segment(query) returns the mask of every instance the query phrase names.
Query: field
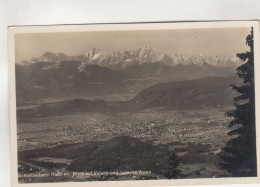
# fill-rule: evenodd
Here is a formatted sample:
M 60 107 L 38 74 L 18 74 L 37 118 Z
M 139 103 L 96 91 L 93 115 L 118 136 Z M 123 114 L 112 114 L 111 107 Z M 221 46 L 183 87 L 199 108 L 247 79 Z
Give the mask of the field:
M 179 168 L 182 174 L 179 178 L 210 177 L 228 176 L 227 172 L 220 170 L 218 164 L 219 160 L 216 154 L 219 153 L 224 145 L 230 137 L 226 133 L 231 130 L 228 128 L 229 118 L 225 116 L 225 112 L 233 108 L 229 107 L 224 108 L 217 108 L 194 110 L 170 111 L 163 108 L 155 108 L 136 113 L 127 113 L 125 112 L 112 114 L 90 113 L 81 113 L 70 115 L 28 119 L 18 123 L 17 127 L 18 147 L 18 151 L 41 149 L 51 149 L 59 146 L 73 144 L 83 144 L 84 142 L 99 141 L 105 141 L 118 136 L 129 136 L 156 146 L 166 145 L 169 150 L 174 150 L 182 158 Z M 19 159 L 19 168 L 20 174 L 28 173 L 44 173 L 44 171 L 53 172 L 62 170 L 67 172 L 65 168 L 74 160 L 72 159 L 43 156 L 32 159 L 29 163 Z M 20 175 L 20 181 L 30 182 L 30 180 L 39 181 L 48 180 L 46 181 L 58 180 L 57 177 L 62 181 L 93 180 L 93 176 L 76 176 L 72 177 L 72 172 L 67 176 L 35 177 L 27 177 Z M 114 180 L 124 180 L 126 177 L 132 180 L 141 179 L 145 176 L 147 179 L 152 178 L 163 178 L 163 176 L 154 175 L 154 172 L 141 176 L 129 174 L 118 177 Z M 113 180 L 112 174 L 104 180 Z

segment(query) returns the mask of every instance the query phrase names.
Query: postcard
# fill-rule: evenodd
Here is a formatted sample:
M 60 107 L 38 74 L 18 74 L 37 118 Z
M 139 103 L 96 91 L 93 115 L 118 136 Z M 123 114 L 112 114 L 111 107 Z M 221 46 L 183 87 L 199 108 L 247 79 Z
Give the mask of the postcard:
M 259 50 L 259 21 L 217 21 L 211 22 L 130 23 L 122 24 L 51 25 L 47 26 L 9 26 L 9 66 L 11 150 L 12 186 L 34 186 L 38 187 L 57 186 L 145 186 L 260 183 L 259 174 L 259 131 L 260 126 L 259 117 L 259 85 L 260 81 Z

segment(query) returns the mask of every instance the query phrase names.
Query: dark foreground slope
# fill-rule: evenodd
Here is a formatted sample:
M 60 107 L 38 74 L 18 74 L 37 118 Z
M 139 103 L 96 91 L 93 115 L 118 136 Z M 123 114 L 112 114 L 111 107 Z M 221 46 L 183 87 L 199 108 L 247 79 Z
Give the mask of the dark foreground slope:
M 145 171 L 150 173 L 150 175 L 143 175 L 137 178 L 133 175 L 129 178 L 119 179 L 119 176 L 115 176 L 113 179 L 109 178 L 109 175 L 102 179 L 90 178 L 77 179 L 69 176 L 63 176 L 61 181 L 91 180 L 126 180 L 161 179 L 165 178 L 165 174 L 169 171 L 169 147 L 173 147 L 177 153 L 185 152 L 184 156 L 180 156 L 180 164 L 178 168 L 180 171 L 178 178 L 197 178 L 220 177 L 229 176 L 227 172 L 220 169 L 218 164 L 219 160 L 218 156 L 210 152 L 211 147 L 210 144 L 192 143 L 191 142 L 186 145 L 176 141 L 177 144 L 164 144 L 154 145 L 129 136 L 119 136 L 109 140 L 86 142 L 78 144 L 66 144 L 51 148 L 45 148 L 23 151 L 18 153 L 19 169 L 19 173 L 36 173 L 57 171 L 68 172 L 113 172 L 136 171 Z M 61 179 L 55 177 L 47 179 L 41 178 L 40 177 L 38 182 L 45 180 L 46 181 L 53 182 Z M 29 165 L 33 170 L 26 169 Z M 28 177 L 24 179 L 28 181 Z
M 41 165 L 41 167 L 48 167 L 51 163 L 38 162 L 32 161 L 37 158 L 44 157 L 51 157 L 67 159 L 73 160 L 69 165 L 65 166 L 67 171 L 138 171 L 136 170 L 150 171 L 153 173 L 162 174 L 167 167 L 168 159 L 168 146 L 164 145 L 157 146 L 147 143 L 141 141 L 135 138 L 130 137 L 126 136 L 120 136 L 106 141 L 86 142 L 79 144 L 67 144 L 52 148 L 44 148 L 32 150 L 23 151 L 18 153 L 19 161 L 28 163 L 32 163 L 37 165 Z M 57 169 L 62 166 L 53 165 L 53 167 Z

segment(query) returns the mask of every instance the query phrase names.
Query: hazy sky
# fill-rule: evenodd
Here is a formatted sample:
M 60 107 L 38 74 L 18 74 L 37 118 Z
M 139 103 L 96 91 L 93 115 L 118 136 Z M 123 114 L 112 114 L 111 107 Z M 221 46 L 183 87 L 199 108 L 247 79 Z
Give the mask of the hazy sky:
M 71 55 L 83 54 L 93 48 L 97 48 L 103 51 L 108 51 L 131 50 L 137 49 L 147 44 L 154 50 L 158 52 L 162 52 L 171 55 L 175 54 L 182 55 L 193 55 L 197 54 L 208 55 L 223 55 L 227 56 L 234 55 L 238 52 L 242 52 L 248 49 L 245 43 L 245 38 L 250 32 L 250 28 L 220 28 L 218 29 L 196 29 L 174 30 L 133 31 L 113 31 L 83 32 L 71 32 L 49 33 L 39 33 L 17 34 L 15 36 L 15 46 L 16 62 L 23 60 L 27 60 L 33 57 L 37 57 L 48 51 L 56 53 L 56 52 L 60 52 Z

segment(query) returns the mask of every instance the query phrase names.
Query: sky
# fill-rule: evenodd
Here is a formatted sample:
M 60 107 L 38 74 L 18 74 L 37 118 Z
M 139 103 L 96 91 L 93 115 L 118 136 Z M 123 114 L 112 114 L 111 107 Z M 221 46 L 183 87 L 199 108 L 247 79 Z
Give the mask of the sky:
M 28 60 L 34 57 L 38 57 L 45 52 L 55 52 L 53 53 L 61 52 L 70 55 L 76 55 L 83 54 L 96 47 L 102 51 L 110 51 L 110 52 L 126 50 L 133 50 L 141 48 L 145 45 L 149 45 L 154 51 L 165 53 L 171 56 L 173 54 L 190 56 L 193 55 L 202 55 L 209 56 L 213 55 L 234 56 L 239 52 L 243 52 L 248 49 L 245 42 L 245 38 L 250 32 L 250 28 L 215 28 L 213 29 L 194 29 L 162 30 L 120 31 L 112 31 L 70 32 L 48 33 L 24 33 L 15 35 L 15 48 L 16 62 L 23 60 Z

